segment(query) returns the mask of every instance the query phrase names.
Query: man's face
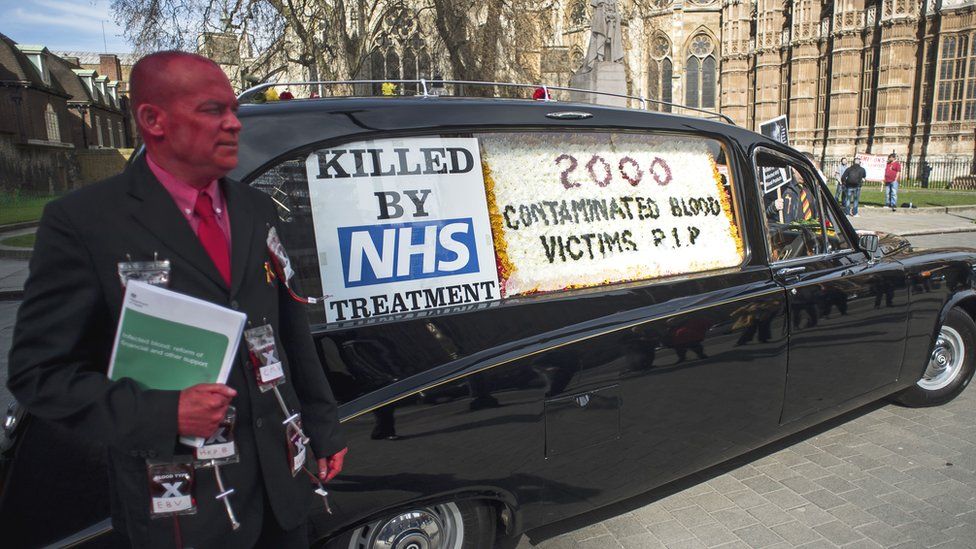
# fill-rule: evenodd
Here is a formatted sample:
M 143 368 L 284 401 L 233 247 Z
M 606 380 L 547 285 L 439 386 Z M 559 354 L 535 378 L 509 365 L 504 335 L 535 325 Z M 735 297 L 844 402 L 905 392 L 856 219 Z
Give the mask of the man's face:
M 221 177 L 237 166 L 238 136 L 241 126 L 236 114 L 238 105 L 236 97 L 225 75 L 218 69 L 206 63 L 193 61 L 173 71 L 170 96 L 161 107 L 164 112 L 164 133 L 159 152 L 165 154 L 198 177 L 212 179 Z

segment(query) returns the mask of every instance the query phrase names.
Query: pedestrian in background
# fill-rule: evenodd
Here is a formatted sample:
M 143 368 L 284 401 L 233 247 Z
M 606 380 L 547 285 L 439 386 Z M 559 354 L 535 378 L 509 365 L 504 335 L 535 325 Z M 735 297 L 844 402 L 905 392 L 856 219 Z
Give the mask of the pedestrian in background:
M 866 175 L 866 171 L 860 164 L 859 160 L 856 156 L 853 161 L 853 165 L 848 168 L 843 175 L 842 178 L 846 191 L 845 210 L 849 216 L 858 217 L 859 198 L 862 186 Z
M 890 207 L 892 211 L 896 211 L 897 205 L 897 193 L 901 168 L 901 164 L 897 161 L 897 157 L 895 153 L 891 153 L 888 158 L 885 170 L 884 181 L 884 207 Z
M 842 157 L 839 165 L 834 169 L 833 178 L 835 181 L 835 198 L 838 203 L 842 203 L 846 212 L 847 209 L 845 186 L 842 181 L 844 173 L 848 170 L 848 162 L 846 157 Z

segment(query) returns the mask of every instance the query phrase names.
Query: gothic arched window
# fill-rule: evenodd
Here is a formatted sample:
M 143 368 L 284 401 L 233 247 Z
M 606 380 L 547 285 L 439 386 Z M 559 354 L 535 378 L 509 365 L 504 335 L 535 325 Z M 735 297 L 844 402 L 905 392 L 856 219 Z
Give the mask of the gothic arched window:
M 415 11 L 405 8 L 400 8 L 393 11 L 385 18 L 383 31 L 377 38 L 367 66 L 368 78 L 374 80 L 406 80 L 431 79 L 436 71 L 426 42 L 421 36 L 418 16 Z M 416 84 L 397 84 L 396 93 L 401 94 L 419 93 L 421 87 Z M 374 84 L 371 91 L 377 95 L 381 93 L 382 84 Z
M 685 67 L 686 82 L 685 91 L 685 104 L 690 107 L 715 108 L 717 66 L 714 43 L 710 37 L 705 34 L 698 34 L 691 40 Z
M 648 69 L 649 79 L 648 94 L 650 98 L 667 103 L 673 102 L 672 91 L 673 66 L 671 58 L 671 42 L 665 35 L 659 34 L 652 39 L 651 52 L 651 58 Z M 671 111 L 670 105 L 654 105 L 655 110 Z

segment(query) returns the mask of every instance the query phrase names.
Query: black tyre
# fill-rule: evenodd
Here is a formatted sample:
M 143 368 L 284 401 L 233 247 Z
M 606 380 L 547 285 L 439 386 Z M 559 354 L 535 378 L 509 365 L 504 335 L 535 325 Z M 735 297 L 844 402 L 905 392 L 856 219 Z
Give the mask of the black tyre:
M 496 530 L 496 516 L 493 507 L 474 501 L 461 501 L 404 510 L 349 531 L 327 542 L 327 549 L 491 549 L 494 545 Z
M 976 367 L 976 324 L 970 316 L 960 309 L 951 309 L 940 331 L 937 341 L 922 378 L 915 385 L 894 396 L 897 402 L 910 407 L 922 407 L 940 405 L 950 401 L 963 391 L 972 378 Z

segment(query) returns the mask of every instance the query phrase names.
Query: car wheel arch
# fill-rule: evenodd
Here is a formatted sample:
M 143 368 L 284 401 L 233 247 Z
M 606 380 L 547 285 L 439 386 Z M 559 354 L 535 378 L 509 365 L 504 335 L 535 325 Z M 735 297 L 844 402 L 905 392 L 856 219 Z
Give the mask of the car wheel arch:
M 496 520 L 497 535 L 512 536 L 522 532 L 523 519 L 521 509 L 515 494 L 507 490 L 495 487 L 469 487 L 453 491 L 445 492 L 383 508 L 357 519 L 352 523 L 329 533 L 327 537 L 317 540 L 316 544 L 324 547 L 328 540 L 339 536 L 373 522 L 408 510 L 464 501 L 471 502 L 479 502 L 489 507 Z

